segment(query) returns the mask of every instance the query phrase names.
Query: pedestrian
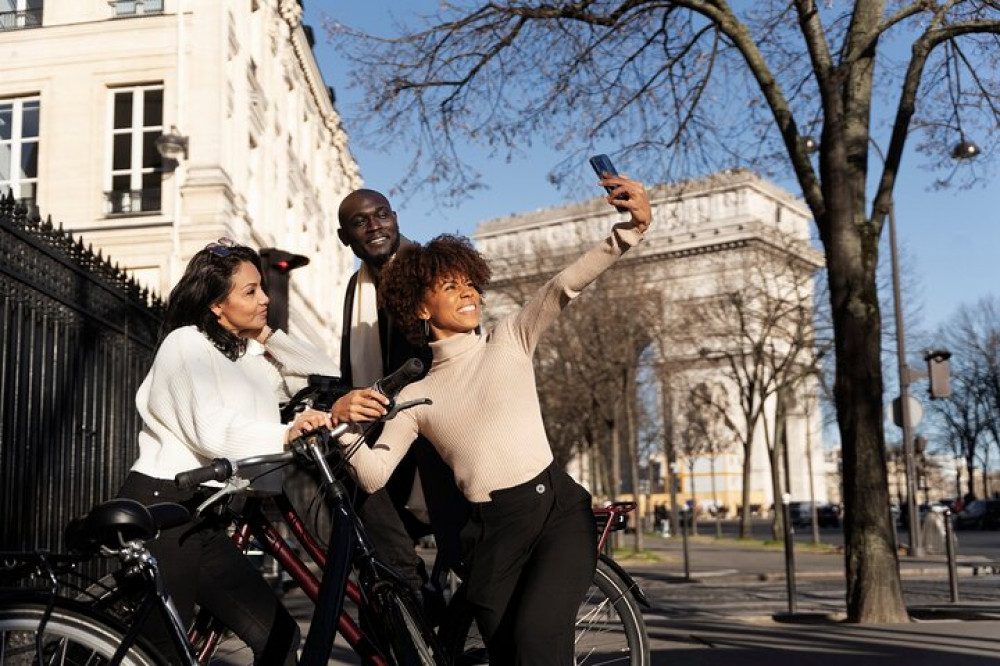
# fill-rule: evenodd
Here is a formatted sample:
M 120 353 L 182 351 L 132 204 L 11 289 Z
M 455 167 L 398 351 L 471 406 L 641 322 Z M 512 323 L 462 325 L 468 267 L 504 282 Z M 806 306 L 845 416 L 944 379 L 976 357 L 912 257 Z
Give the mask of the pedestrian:
M 214 489 L 179 490 L 173 481 L 177 473 L 208 464 L 215 457 L 237 458 L 281 452 L 291 440 L 307 431 L 342 421 L 370 420 L 384 414 L 384 398 L 370 390 L 353 392 L 336 401 L 331 414 L 310 410 L 298 414 L 291 425 L 281 424 L 278 402 L 306 385 L 308 373 L 337 373 L 336 363 L 322 352 L 267 325 L 268 298 L 261 285 L 259 255 L 253 250 L 223 238 L 195 254 L 169 297 L 154 360 L 137 393 L 135 403 L 143 423 L 138 438 L 139 454 L 118 494 L 144 503 L 177 502 L 193 511 Z M 195 522 L 162 531 L 148 546 L 159 564 L 164 583 L 185 625 L 192 619 L 195 603 L 208 610 L 251 648 L 256 665 L 296 664 L 299 628 L 256 569 L 228 537 L 228 519 L 211 514 Z M 157 614 L 148 621 L 146 635 L 164 655 L 176 654 L 167 628 Z
M 643 184 L 620 176 L 605 176 L 600 184 L 611 187 L 608 202 L 620 194 L 629 198 L 612 203 L 630 213 L 629 221 L 614 225 L 609 236 L 544 285 L 522 309 L 503 318 L 489 333 L 479 334 L 482 298 L 491 273 L 485 260 L 463 237 L 440 236 L 425 246 L 404 247 L 383 269 L 378 299 L 413 343 L 427 343 L 434 359 L 427 376 L 403 389 L 399 399 L 431 398 L 432 403 L 404 411 L 388 423 L 374 448 L 361 447 L 350 462 L 361 486 L 372 492 L 384 484 L 418 435 L 425 434 L 453 470 L 459 487 L 471 505 L 470 520 L 463 532 L 466 592 L 493 664 L 572 664 L 576 613 L 595 572 L 597 538 L 589 493 L 555 464 L 542 421 L 531 360 L 539 338 L 571 300 L 641 239 L 653 216 Z

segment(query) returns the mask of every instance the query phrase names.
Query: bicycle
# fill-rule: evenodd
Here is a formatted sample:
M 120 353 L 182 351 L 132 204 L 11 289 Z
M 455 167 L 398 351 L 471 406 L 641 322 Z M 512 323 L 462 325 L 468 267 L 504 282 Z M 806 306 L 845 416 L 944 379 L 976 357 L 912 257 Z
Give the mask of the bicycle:
M 264 514 L 262 497 L 250 497 L 239 513 L 230 507 L 231 517 L 238 526 L 233 539 L 245 549 L 253 536 L 317 605 L 300 663 L 310 663 L 311 655 L 328 656 L 336 628 L 364 662 L 378 665 L 399 663 L 438 664 L 448 662 L 408 586 L 376 558 L 341 485 L 332 474 L 322 451 L 323 443 L 344 429 L 310 435 L 308 445 L 298 444 L 294 451 L 231 462 L 223 460 L 179 476 L 185 486 L 213 479 L 227 484 L 201 505 L 199 512 L 229 495 L 242 493 L 251 483 L 241 470 L 281 463 L 306 454 L 316 464 L 335 505 L 336 517 L 332 522 L 328 550 L 323 550 L 285 494 L 271 498 L 294 536 L 325 576 L 319 581 Z M 637 585 L 611 558 L 602 553 L 588 597 L 581 606 L 577 633 L 578 663 L 591 663 L 613 657 L 612 663 L 646 666 L 649 660 L 648 640 L 638 603 L 649 606 Z M 104 591 L 96 607 L 127 623 L 141 604 L 142 595 L 125 594 L 122 581 L 106 578 L 98 588 Z M 216 649 L 224 631 L 205 613 L 200 614 L 188 637 L 197 648 L 197 663 L 206 663 Z M 624 528 L 626 514 L 636 506 L 628 503 L 595 510 L 602 549 L 612 531 Z M 356 603 L 373 627 L 366 633 L 343 608 L 344 597 Z M 358 582 L 347 579 L 352 552 L 360 558 Z M 387 419 L 413 404 L 394 406 Z M 461 631 L 463 639 L 472 625 L 470 616 Z M 460 663 L 469 663 L 468 656 L 476 651 L 464 651 Z
M 640 606 L 650 608 L 649 603 L 636 582 L 606 551 L 611 533 L 625 528 L 628 514 L 638 506 L 633 502 L 620 502 L 607 507 L 593 509 L 599 535 L 599 557 L 593 583 L 581 605 L 577 621 L 576 664 L 624 664 L 630 666 L 648 666 L 650 658 L 647 633 Z M 272 556 L 315 603 L 318 593 L 318 581 L 264 514 L 262 498 L 250 498 L 241 512 L 234 512 L 232 518 L 238 526 L 234 539 L 239 547 L 246 549 L 252 536 L 260 543 L 263 551 Z M 476 633 L 470 616 L 453 603 L 440 632 L 447 654 L 456 655 L 456 663 L 484 663 L 485 649 Z M 295 539 L 321 571 L 327 571 L 327 557 L 286 494 L 282 493 L 271 498 Z M 192 642 L 200 645 L 199 655 L 204 664 L 221 639 L 222 629 L 212 625 L 212 618 L 205 612 L 199 616 L 191 636 Z M 352 648 L 364 658 L 371 656 L 362 633 L 350 616 L 342 612 L 338 622 L 338 629 Z M 333 403 L 332 397 L 316 397 L 334 390 L 330 378 L 312 376 L 310 383 L 314 389 L 301 392 L 286 409 L 290 412 L 296 401 L 313 398 L 319 408 Z M 216 472 L 215 480 L 226 480 L 227 486 L 219 495 L 242 492 L 249 481 L 234 474 L 225 479 Z M 335 488 L 332 492 L 339 510 L 344 497 L 342 485 L 322 468 L 325 485 Z M 349 580 L 344 588 L 347 598 L 363 609 L 364 605 L 357 585 Z M 334 448 L 340 467 L 350 455 L 340 456 L 338 448 Z M 440 569 L 436 566 L 431 580 L 440 579 Z M 353 531 L 363 534 L 363 526 L 355 523 Z M 248 461 L 238 462 L 235 467 L 247 467 Z M 328 439 L 335 433 L 320 435 Z M 348 522 L 357 522 L 356 514 Z M 338 537 L 331 533 L 331 543 Z M 267 464 L 258 460 L 253 464 Z
M 168 525 L 153 518 L 150 510 L 131 500 L 117 499 L 98 506 L 84 522 L 86 526 L 72 531 L 67 541 L 78 553 L 58 557 L 36 552 L 11 555 L 4 560 L 6 573 L 21 582 L 43 579 L 51 582 L 48 592 L 16 590 L 3 595 L 0 625 L 4 640 L 0 645 L 6 665 L 8 643 L 18 663 L 100 663 L 154 666 L 168 662 L 138 635 L 149 613 L 158 607 L 164 615 L 180 659 L 189 666 L 199 666 L 199 657 L 164 588 L 156 563 L 145 545 L 161 528 L 181 524 L 190 518 L 180 505 L 165 505 L 184 512 L 180 521 L 176 511 L 156 510 L 174 518 Z M 240 469 L 286 463 L 295 458 L 306 458 L 316 464 L 337 512 L 326 552 L 319 551 L 325 576 L 319 582 L 303 564 L 299 572 L 303 581 L 312 584 L 316 606 L 299 664 L 327 664 L 336 629 L 340 630 L 365 661 L 376 666 L 446 666 L 448 661 L 406 583 L 378 560 L 343 489 L 330 470 L 320 443 L 345 432 L 346 424 L 332 430 L 311 433 L 294 441 L 288 451 L 231 462 L 220 458 L 209 465 L 178 475 L 178 486 L 189 487 L 211 480 L 233 480 L 197 507 L 199 513 L 226 496 L 251 484 L 237 474 Z M 58 580 L 95 555 L 95 550 L 107 555 L 118 554 L 123 564 L 115 574 L 85 584 Z M 390 397 L 420 373 L 420 363 L 409 364 L 380 383 L 380 389 Z M 344 595 L 354 596 L 371 622 L 371 638 L 359 629 L 342 609 Z M 402 410 L 425 401 L 392 405 L 385 420 Z M 85 539 L 84 534 L 104 535 L 96 541 Z M 348 579 L 352 571 L 359 577 L 356 584 Z
M 85 518 L 72 522 L 67 529 L 68 555 L 40 552 L 0 553 L 0 577 L 14 582 L 14 586 L 0 588 L 0 663 L 13 666 L 32 664 L 95 665 L 157 666 L 167 662 L 138 635 L 142 625 L 151 612 L 159 612 L 174 631 L 175 645 L 180 655 L 193 665 L 197 664 L 196 656 L 187 642 L 179 616 L 162 584 L 156 562 L 145 546 L 161 529 L 182 524 L 190 518 L 187 509 L 177 504 L 160 504 L 147 507 L 129 499 L 115 499 L 97 506 Z M 80 596 L 97 584 L 83 571 L 84 565 L 99 556 L 120 561 L 120 580 L 146 589 L 149 593 L 135 610 L 134 623 L 121 623 L 95 606 L 99 599 L 80 600 Z

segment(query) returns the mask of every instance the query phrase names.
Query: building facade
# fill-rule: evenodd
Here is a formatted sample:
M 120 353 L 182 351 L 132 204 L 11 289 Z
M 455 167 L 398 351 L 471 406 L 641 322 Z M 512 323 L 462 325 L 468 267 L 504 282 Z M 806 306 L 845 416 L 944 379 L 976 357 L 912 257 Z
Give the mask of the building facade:
M 810 242 L 809 227 L 811 218 L 805 204 L 778 187 L 745 170 L 734 170 L 701 179 L 649 187 L 655 222 L 643 243 L 628 253 L 619 267 L 638 266 L 634 279 L 643 282 L 642 298 L 655 300 L 660 313 L 652 364 L 666 377 L 649 393 L 666 390 L 669 396 L 639 396 L 656 411 L 669 404 L 671 440 L 676 454 L 679 497 L 703 506 L 724 505 L 732 510 L 742 505 L 744 450 L 747 422 L 740 409 L 741 396 L 725 355 L 752 331 L 734 330 L 731 338 L 723 337 L 718 327 L 710 331 L 704 321 L 692 320 L 690 312 L 705 313 L 715 301 L 751 300 L 751 294 L 795 296 L 793 307 L 805 313 L 804 322 L 812 321 L 815 273 L 822 267 L 822 256 Z M 504 286 L 531 276 L 549 275 L 568 263 L 583 248 L 603 237 L 619 216 L 601 198 L 481 223 L 475 234 L 478 248 L 491 260 L 495 280 L 487 296 L 491 308 L 506 307 Z M 793 394 L 786 397 L 781 419 L 789 452 L 781 475 L 792 500 L 828 500 L 817 384 L 812 378 L 796 382 Z M 762 420 L 756 424 L 750 458 L 750 504 L 764 511 L 775 501 L 767 445 L 769 428 L 773 434 L 778 409 L 776 393 L 763 396 Z M 699 413 L 691 398 L 696 393 L 710 394 L 713 404 L 725 406 L 725 416 L 709 427 L 710 450 L 691 448 L 687 439 L 694 437 L 690 423 Z M 667 502 L 663 477 L 639 489 L 654 503 Z M 663 452 L 652 451 L 641 465 L 662 471 L 668 469 Z M 777 359 L 793 353 L 787 340 L 771 337 Z M 585 480 L 589 473 L 581 467 L 575 476 Z
M 166 296 L 194 252 L 222 236 L 259 248 L 277 248 L 310 258 L 310 264 L 293 272 L 289 295 L 290 329 L 334 351 L 338 348 L 343 292 L 355 259 L 336 237 L 336 209 L 343 196 L 360 185 L 360 175 L 327 87 L 311 50 L 312 32 L 301 23 L 302 7 L 293 0 L 0 0 L 0 190 L 34 203 L 41 212 L 97 248 L 153 290 Z

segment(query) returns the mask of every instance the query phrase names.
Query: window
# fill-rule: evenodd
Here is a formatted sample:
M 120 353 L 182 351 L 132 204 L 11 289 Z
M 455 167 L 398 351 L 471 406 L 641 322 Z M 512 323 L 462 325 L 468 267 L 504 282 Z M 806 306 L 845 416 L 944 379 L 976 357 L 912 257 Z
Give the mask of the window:
M 163 0 L 112 0 L 114 11 L 116 17 L 128 17 L 145 14 L 159 14 L 164 11 Z
M 110 91 L 110 118 L 111 130 L 109 154 L 109 169 L 106 182 L 107 214 L 112 215 L 160 211 L 162 159 L 155 145 L 156 139 L 162 135 L 163 89 L 161 84 L 114 89 Z
M 6 193 L 9 189 L 17 199 L 33 201 L 36 197 L 38 171 L 40 101 L 36 96 L 19 99 L 7 100 L 0 99 L 0 193 Z
M 43 0 L 0 0 L 0 31 L 37 27 L 42 27 L 42 12 Z

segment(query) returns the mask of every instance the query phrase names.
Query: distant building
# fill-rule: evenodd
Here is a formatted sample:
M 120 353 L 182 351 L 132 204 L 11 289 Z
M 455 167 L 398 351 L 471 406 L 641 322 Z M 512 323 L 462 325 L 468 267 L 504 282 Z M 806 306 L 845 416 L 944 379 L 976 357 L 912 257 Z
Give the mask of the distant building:
M 801 284 L 801 306 L 807 314 L 813 311 L 813 274 L 823 266 L 822 256 L 809 242 L 810 213 L 804 203 L 778 187 L 745 170 L 733 170 L 700 179 L 649 187 L 655 222 L 644 243 L 627 254 L 621 265 L 641 264 L 640 275 L 652 289 L 650 297 L 660 299 L 665 330 L 693 307 L 732 294 L 744 293 L 759 275 L 765 281 L 774 277 L 778 283 L 796 280 Z M 674 446 L 677 451 L 679 497 L 703 505 L 719 504 L 734 509 L 742 504 L 744 450 L 731 431 L 715 428 L 713 452 L 684 457 L 685 432 L 680 425 L 690 407 L 692 391 L 701 385 L 718 403 L 729 405 L 725 413 L 736 428 L 746 429 L 736 388 L 724 371 L 724 360 L 692 345 L 688 330 L 686 337 L 665 333 L 668 351 L 655 362 L 669 367 Z M 603 237 L 619 216 L 601 198 L 502 218 L 480 224 L 474 236 L 478 247 L 493 262 L 494 282 L 487 296 L 491 309 L 509 307 L 508 286 L 555 272 L 577 256 L 579 249 Z M 785 423 L 790 453 L 785 471 L 793 500 L 828 500 L 817 383 L 811 378 L 801 382 L 789 399 Z M 774 501 L 763 423 L 759 423 L 751 460 L 750 503 L 766 511 Z M 641 482 L 640 492 L 654 492 L 653 503 L 665 501 L 663 477 Z M 585 481 L 594 462 L 580 455 L 576 475 Z M 773 428 L 776 407 L 773 394 L 765 403 L 765 421 Z M 654 454 L 649 463 L 663 475 L 667 466 L 662 454 Z M 662 403 L 656 396 L 648 396 L 651 406 Z M 698 322 L 685 322 L 685 327 L 697 329 Z M 623 474 L 624 488 L 632 484 Z
M 275 247 L 309 257 L 310 265 L 295 272 L 291 281 L 290 328 L 334 351 L 337 345 L 344 287 L 355 260 L 336 238 L 336 208 L 344 195 L 362 183 L 333 102 L 311 50 L 312 31 L 301 23 L 302 8 L 296 0 L 0 0 L 0 190 L 35 203 L 41 211 L 129 270 L 145 285 L 165 296 L 192 254 L 222 236 L 259 248 Z M 176 161 L 162 157 L 157 145 L 176 152 Z M 162 136 L 173 139 L 173 145 L 162 146 Z

